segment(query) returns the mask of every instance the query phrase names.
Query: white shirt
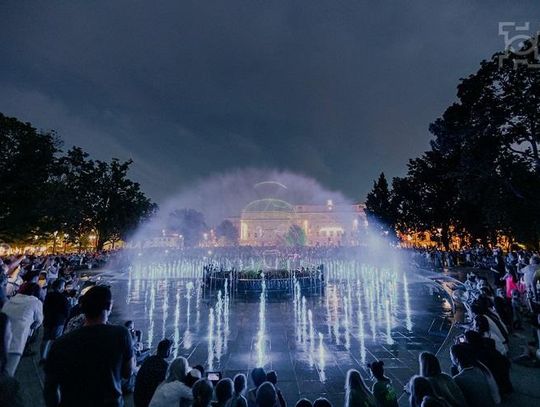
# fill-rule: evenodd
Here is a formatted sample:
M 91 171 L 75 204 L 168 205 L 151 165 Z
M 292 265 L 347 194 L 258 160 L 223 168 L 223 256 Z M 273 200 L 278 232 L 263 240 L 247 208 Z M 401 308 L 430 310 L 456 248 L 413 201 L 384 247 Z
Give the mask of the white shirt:
M 161 407 L 180 406 L 178 405 L 187 406 L 191 405 L 193 399 L 192 390 L 188 386 L 181 382 L 177 381 L 170 382 L 164 382 L 158 386 L 148 407 Z
M 8 347 L 8 352 L 22 354 L 28 337 L 30 334 L 30 327 L 35 322 L 39 325 L 43 320 L 43 306 L 41 301 L 37 297 L 20 294 L 17 294 L 4 304 L 2 310 L 10 319 L 12 331 L 12 338 Z
M 535 274 L 539 267 L 539 266 L 535 264 L 531 264 L 522 268 L 522 269 L 518 271 L 523 274 L 523 276 L 524 282 L 527 288 L 527 290 L 531 290 L 530 289 L 534 292 L 534 286 L 533 288 L 534 278 Z

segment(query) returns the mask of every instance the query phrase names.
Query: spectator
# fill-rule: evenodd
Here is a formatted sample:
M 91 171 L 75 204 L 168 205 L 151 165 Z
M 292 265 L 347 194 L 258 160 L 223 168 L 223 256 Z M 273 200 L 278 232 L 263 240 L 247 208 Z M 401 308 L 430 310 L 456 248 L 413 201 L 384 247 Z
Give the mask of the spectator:
M 258 388 L 256 392 L 256 407 L 275 407 L 277 403 L 277 395 L 274 387 L 272 383 L 265 381 Z
M 26 344 L 32 333 L 43 322 L 43 305 L 39 298 L 41 289 L 36 285 L 29 284 L 20 289 L 18 294 L 11 298 L 2 308 L 2 312 L 8 316 L 11 322 L 11 328 L 12 334 L 8 349 L 7 361 L 5 367 L 7 374 L 13 376 L 16 370 L 25 349 Z
M 522 316 L 523 312 L 523 308 L 521 296 L 519 290 L 513 290 L 512 293 L 511 303 L 512 311 L 512 318 L 513 316 L 512 327 L 514 329 L 519 330 L 523 329 L 523 318 Z
M 40 274 L 39 270 L 28 270 L 22 277 L 24 282 L 19 288 L 18 293 L 24 292 L 29 293 L 29 292 L 43 302 L 44 300 L 44 292 L 38 282 Z
M 510 369 L 511 365 L 509 360 L 499 352 L 496 350 L 494 341 L 488 338 L 484 338 L 476 331 L 469 330 L 465 332 L 466 343 L 470 345 L 474 356 L 476 360 L 486 366 L 492 374 L 495 381 L 501 394 L 510 394 L 513 390 L 513 386 L 510 380 Z
M 12 336 L 12 332 L 11 323 L 9 317 L 4 313 L 0 311 L 0 374 L 7 374 L 7 369 L 6 371 L 7 363 L 9 346 L 11 341 Z
M 358 406 L 367 407 L 376 407 L 376 402 L 374 396 L 365 384 L 358 370 L 350 369 L 347 373 L 345 388 L 345 407 L 354 407 Z
M 200 365 L 196 365 L 192 368 L 198 370 L 200 372 L 200 376 L 201 378 L 204 377 L 205 371 L 204 367 L 203 366 L 199 364 Z
M 226 407 L 247 407 L 247 401 L 244 395 L 246 389 L 247 377 L 243 374 L 237 374 L 234 378 L 234 393 L 232 397 Z
M 444 399 L 451 406 L 456 407 L 467 406 L 467 404 L 463 394 L 455 382 L 452 377 L 442 372 L 439 361 L 435 355 L 429 352 L 423 352 L 419 355 L 420 375 L 428 380 L 437 396 Z
M 310 400 L 306 399 L 307 398 L 303 398 L 299 400 L 298 400 L 295 406 L 296 407 L 313 407 L 313 406 Z
M 378 407 L 398 407 L 397 396 L 389 378 L 384 375 L 384 363 L 381 361 L 376 361 L 368 365 L 375 380 L 372 390 L 376 403 Z
M 332 405 L 330 401 L 327 398 L 321 397 L 317 399 L 316 399 L 313 404 L 313 407 L 332 407 Z
M 267 381 L 268 381 L 273 384 L 276 391 L 278 400 L 281 407 L 286 407 L 287 405 L 285 400 L 280 390 L 277 386 L 277 374 L 275 371 L 271 371 L 267 373 Z
M 425 397 L 429 397 L 435 399 L 445 407 L 449 407 L 449 404 L 441 398 L 436 396 L 434 389 L 430 383 L 427 378 L 420 376 L 413 376 L 410 381 L 409 390 L 410 388 L 410 394 L 409 401 L 410 407 L 420 407 Z
M 209 407 L 210 405 L 213 393 L 213 387 L 212 382 L 207 379 L 199 379 L 194 385 L 192 391 L 193 403 L 193 407 Z
M 484 315 L 476 315 L 474 319 L 474 327 L 477 332 L 485 338 L 489 338 L 493 340 L 496 348 L 501 354 L 506 355 L 508 351 L 508 349 L 504 342 L 504 338 L 500 336 L 497 330 L 492 330 L 490 326 L 488 318 Z
M 535 255 L 530 258 L 529 264 L 521 269 L 520 272 L 523 276 L 526 291 L 529 292 L 535 293 L 534 280 L 535 274 L 540 267 L 540 256 Z
M 255 387 L 249 390 L 247 395 L 248 407 L 256 407 L 256 394 L 258 389 L 260 385 L 266 381 L 266 374 L 263 368 L 254 368 L 252 371 L 251 376 L 253 383 Z
M 494 396 L 493 389 L 483 371 L 477 366 L 475 366 L 471 348 L 465 344 L 456 344 L 451 347 L 450 353 L 453 364 L 456 365 L 459 373 L 454 376 L 454 380 L 461 390 L 469 406 L 474 407 L 488 407 L 500 403 L 500 398 Z
M 149 407 L 183 406 L 191 404 L 193 398 L 192 390 L 184 382 L 188 372 L 190 370 L 187 359 L 183 357 L 178 357 L 172 361 L 169 367 L 166 380 L 157 387 L 149 405 Z
M 158 345 L 156 354 L 149 357 L 144 361 L 137 374 L 136 378 L 133 398 L 135 407 L 148 407 L 149 404 L 159 384 L 165 380 L 167 370 L 169 365 L 166 360 L 170 355 L 173 342 L 168 339 L 163 339 Z
M 192 389 L 195 383 L 200 379 L 201 379 L 201 374 L 200 370 L 193 368 L 188 373 L 185 380 L 185 384 L 190 388 Z
M 44 329 L 41 347 L 41 360 L 44 361 L 46 359 L 49 349 L 51 343 L 62 335 L 69 312 L 69 302 L 64 293 L 65 283 L 63 279 L 55 279 L 52 284 L 51 291 L 46 295 L 43 307 L 44 318 L 43 325 Z
M 211 404 L 215 407 L 225 407 L 233 395 L 233 381 L 229 378 L 224 378 L 219 380 L 215 388 L 216 402 Z
M 21 397 L 20 386 L 17 380 L 7 374 L 6 368 L 8 347 L 11 340 L 11 324 L 7 315 L 1 312 L 0 313 L 0 407 L 23 407 L 23 402 Z
M 82 310 L 85 317 L 85 325 L 57 339 L 51 347 L 45 366 L 45 379 L 44 394 L 47 407 L 75 407 L 96 406 L 119 407 L 123 406 L 121 387 L 121 379 L 131 377 L 134 367 L 133 349 L 129 333 L 125 327 L 107 324 L 112 307 L 112 297 L 110 289 L 104 286 L 94 286 L 85 295 L 82 302 Z

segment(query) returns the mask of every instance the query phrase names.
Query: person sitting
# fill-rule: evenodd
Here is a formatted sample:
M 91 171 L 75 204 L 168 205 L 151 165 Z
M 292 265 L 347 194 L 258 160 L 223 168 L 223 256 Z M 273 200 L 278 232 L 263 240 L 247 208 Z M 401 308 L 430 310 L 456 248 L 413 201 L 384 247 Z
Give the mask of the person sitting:
M 495 343 L 492 339 L 483 337 L 477 331 L 467 330 L 464 335 L 467 344 L 469 344 L 472 348 L 475 359 L 487 367 L 492 374 L 498 387 L 500 394 L 510 394 L 513 390 L 513 386 L 510 379 L 510 372 L 511 364 L 507 357 L 506 357 L 496 350 Z
M 504 338 L 499 335 L 497 330 L 492 330 L 490 326 L 488 318 L 484 315 L 476 315 L 474 319 L 474 328 L 482 337 L 491 339 L 494 341 L 497 351 L 506 356 L 508 349 L 504 342 Z
M 437 396 L 442 398 L 452 406 L 457 407 L 467 406 L 465 398 L 461 390 L 452 377 L 442 372 L 439 361 L 435 355 L 429 352 L 423 352 L 419 355 L 420 375 L 428 380 L 432 386 L 434 391 Z
M 256 392 L 256 407 L 275 407 L 277 403 L 277 395 L 274 387 L 272 383 L 265 381 L 258 388 Z
M 229 378 L 224 378 L 219 380 L 215 388 L 215 393 L 216 401 L 212 403 L 212 407 L 225 407 L 229 401 L 232 397 L 233 393 L 233 381 Z
M 247 377 L 243 374 L 236 374 L 233 381 L 234 383 L 234 391 L 233 395 L 229 401 L 226 407 L 247 407 L 247 401 L 244 395 L 246 388 Z
M 184 382 L 189 388 L 193 388 L 193 385 L 202 377 L 199 369 L 193 368 L 188 373 Z
M 287 407 L 287 404 L 280 389 L 277 386 L 277 374 L 275 371 L 271 371 L 267 373 L 267 381 L 268 381 L 273 384 L 276 391 L 280 407 Z
M 410 392 L 409 403 L 410 407 L 420 407 L 425 397 L 430 397 L 435 399 L 445 407 L 449 407 L 449 404 L 443 399 L 437 396 L 431 384 L 426 377 L 418 376 L 418 375 L 412 377 L 409 383 L 409 388 Z
M 307 398 L 303 398 L 299 400 L 298 400 L 295 406 L 296 407 L 313 407 L 313 406 L 310 400 L 306 399 Z
M 372 392 L 378 407 L 398 407 L 397 396 L 389 378 L 384 375 L 384 365 L 383 361 L 376 361 L 368 365 L 375 381 L 372 388 Z
M 84 296 L 82 303 L 82 310 L 85 317 L 85 323 L 83 327 L 64 335 L 53 342 L 45 364 L 44 398 L 47 407 L 80 407 L 103 406 L 119 407 L 123 406 L 121 379 L 131 377 L 135 365 L 131 337 L 127 329 L 121 326 L 108 324 L 108 320 L 112 307 L 112 293 L 107 286 L 94 286 Z
M 160 407 L 189 405 L 193 399 L 193 395 L 192 390 L 184 383 L 187 374 L 190 369 L 186 358 L 182 357 L 178 357 L 172 361 L 168 369 L 166 380 L 158 386 L 150 402 L 149 407 Z
M 199 379 L 194 385 L 192 389 L 192 397 L 193 401 L 192 406 L 195 407 L 210 407 L 213 393 L 213 386 L 211 381 L 207 379 Z
M 360 374 L 357 370 L 351 369 L 347 372 L 345 387 L 345 407 L 354 407 L 358 406 L 367 407 L 376 407 L 376 402 L 374 396 L 365 384 Z
M 254 368 L 252 371 L 251 376 L 253 383 L 255 387 L 249 390 L 247 394 L 248 407 L 256 407 L 256 394 L 258 389 L 260 385 L 266 381 L 266 373 L 263 368 Z
M 313 407 L 333 407 L 331 402 L 326 398 L 322 397 L 318 398 L 313 402 Z
M 169 365 L 166 359 L 170 357 L 171 349 L 173 344 L 171 340 L 165 339 L 158 343 L 156 355 L 149 356 L 142 364 L 136 376 L 133 399 L 135 407 L 148 407 L 149 404 L 159 384 L 165 380 L 167 370 Z
M 14 375 L 29 339 L 33 332 L 43 322 L 43 306 L 39 298 L 41 290 L 37 285 L 29 284 L 19 289 L 19 293 L 8 300 L 3 306 L 2 311 L 10 319 L 12 336 L 8 348 L 7 360 L 5 366 L 5 370 L 10 376 Z
M 456 344 L 451 347 L 450 352 L 452 362 L 457 368 L 459 373 L 453 377 L 463 394 L 468 405 L 474 407 L 489 407 L 500 403 L 500 397 L 494 394 L 493 389 L 481 368 L 475 365 L 473 354 L 473 350 L 468 344 Z

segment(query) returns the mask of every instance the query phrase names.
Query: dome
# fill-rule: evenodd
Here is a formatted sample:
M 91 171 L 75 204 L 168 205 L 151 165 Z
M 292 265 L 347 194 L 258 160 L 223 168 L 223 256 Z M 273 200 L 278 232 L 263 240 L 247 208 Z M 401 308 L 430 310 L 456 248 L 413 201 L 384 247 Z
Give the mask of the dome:
M 287 202 L 282 200 L 276 199 L 272 199 L 268 198 L 254 201 L 250 203 L 245 207 L 243 211 L 244 213 L 261 212 L 277 212 L 294 213 L 294 206 Z

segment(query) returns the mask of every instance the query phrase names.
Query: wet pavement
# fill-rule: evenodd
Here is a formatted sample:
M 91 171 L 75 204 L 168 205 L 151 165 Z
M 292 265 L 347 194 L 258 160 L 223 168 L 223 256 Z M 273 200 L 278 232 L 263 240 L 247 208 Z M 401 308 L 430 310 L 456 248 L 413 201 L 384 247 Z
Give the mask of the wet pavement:
M 142 332 L 145 346 L 154 349 L 161 338 L 167 337 L 175 341 L 175 355 L 187 357 L 191 365 L 202 364 L 210 371 L 221 371 L 224 377 L 232 377 L 237 373 L 247 373 L 258 366 L 277 371 L 280 387 L 287 401 L 292 404 L 301 397 L 312 399 L 323 396 L 340 406 L 343 400 L 345 376 L 348 368 L 358 369 L 368 379 L 366 363 L 383 358 L 387 372 L 399 394 L 410 377 L 418 371 L 418 353 L 425 350 L 436 352 L 446 337 L 451 324 L 450 305 L 444 292 L 438 285 L 423 279 L 413 279 L 410 283 L 402 272 L 359 265 L 345 274 L 333 273 L 323 293 L 297 290 L 276 298 L 275 293 L 245 298 L 228 289 L 220 292 L 205 293 L 198 279 L 157 276 L 150 279 L 137 275 L 127 275 L 113 282 L 115 309 L 112 318 L 118 322 L 130 318 Z

